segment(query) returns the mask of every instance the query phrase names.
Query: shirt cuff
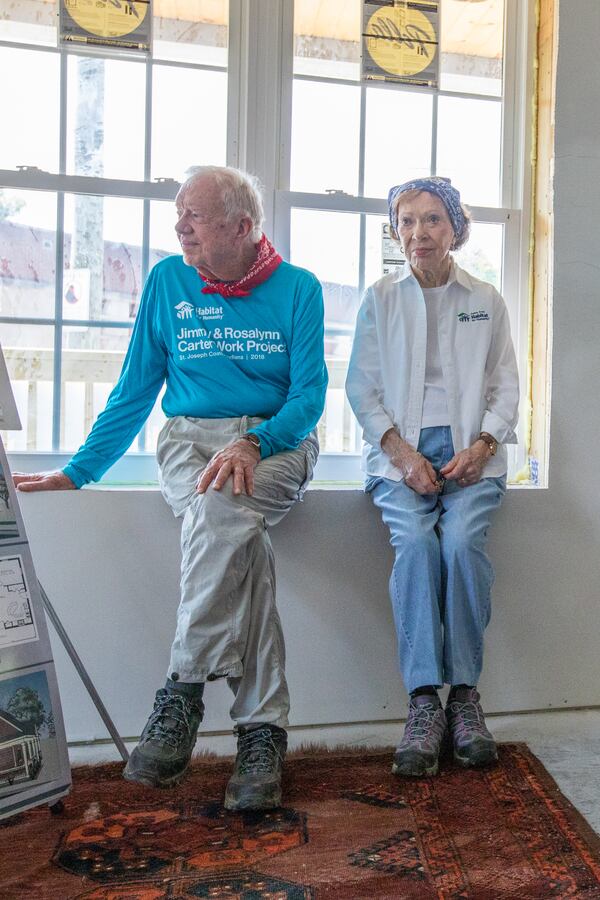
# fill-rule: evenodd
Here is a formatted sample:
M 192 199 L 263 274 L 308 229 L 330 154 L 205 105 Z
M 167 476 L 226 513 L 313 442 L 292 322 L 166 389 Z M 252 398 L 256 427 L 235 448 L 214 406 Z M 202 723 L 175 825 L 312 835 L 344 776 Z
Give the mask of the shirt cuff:
M 77 489 L 80 488 L 92 480 L 84 475 L 77 467 L 69 463 L 62 470 L 65 475 L 71 480 Z
M 517 444 L 517 438 L 515 433 L 508 423 L 499 416 L 492 412 L 486 411 L 483 416 L 480 431 L 489 433 L 494 437 L 499 444 Z

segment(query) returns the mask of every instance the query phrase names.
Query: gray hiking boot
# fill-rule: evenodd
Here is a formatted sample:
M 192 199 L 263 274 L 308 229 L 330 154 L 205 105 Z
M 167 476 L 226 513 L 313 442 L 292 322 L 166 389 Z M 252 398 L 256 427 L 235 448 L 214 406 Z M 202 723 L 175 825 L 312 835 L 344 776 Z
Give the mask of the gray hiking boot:
M 438 770 L 438 761 L 446 734 L 446 719 L 438 695 L 422 694 L 410 698 L 407 720 L 402 740 L 395 753 L 391 772 L 397 775 L 419 777 L 435 775 Z
M 281 805 L 281 782 L 283 763 L 287 747 L 287 734 L 285 730 L 272 724 L 266 724 L 238 728 L 238 748 L 233 774 L 227 786 L 224 805 L 227 810 L 263 810 L 276 808 Z
M 203 716 L 204 706 L 200 698 L 195 698 L 167 689 L 159 689 L 156 694 L 154 708 L 143 731 L 138 745 L 132 753 L 123 773 L 125 779 L 153 787 L 167 787 L 177 784 L 181 779 L 189 764 L 196 739 L 198 728 Z
M 498 758 L 496 744 L 493 737 L 486 727 L 483 711 L 479 702 L 480 696 L 475 687 L 459 687 L 450 695 L 446 708 L 446 715 L 449 731 L 452 739 L 454 759 L 460 765 L 464 767 L 478 767 L 487 765 L 497 762 Z

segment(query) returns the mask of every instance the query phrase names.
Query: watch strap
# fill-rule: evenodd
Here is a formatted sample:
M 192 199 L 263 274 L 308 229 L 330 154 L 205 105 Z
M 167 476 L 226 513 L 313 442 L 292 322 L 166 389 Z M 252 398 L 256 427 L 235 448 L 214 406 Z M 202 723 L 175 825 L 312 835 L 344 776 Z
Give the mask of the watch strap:
M 483 441 L 488 447 L 491 456 L 496 455 L 498 444 L 497 440 L 490 433 L 486 432 L 480 432 L 478 439 Z
M 241 435 L 241 439 L 245 440 L 252 444 L 255 448 L 261 451 L 261 444 L 260 439 L 257 434 L 251 432 Z

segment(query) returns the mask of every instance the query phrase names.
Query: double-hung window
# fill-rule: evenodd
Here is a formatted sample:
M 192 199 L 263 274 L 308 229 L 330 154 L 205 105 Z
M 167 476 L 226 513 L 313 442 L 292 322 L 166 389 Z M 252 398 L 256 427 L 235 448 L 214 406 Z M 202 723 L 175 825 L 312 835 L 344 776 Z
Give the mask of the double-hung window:
M 174 194 L 189 164 L 226 164 L 227 120 L 228 0 L 202 2 L 159 0 L 151 4 L 153 40 L 151 56 L 91 52 L 74 44 L 58 48 L 58 3 L 37 0 L 0 0 L 0 81 L 3 86 L 3 125 L 0 146 L 0 338 L 24 430 L 3 435 L 12 454 L 35 453 L 38 459 L 16 459 L 16 465 L 40 467 L 59 465 L 81 444 L 119 375 L 148 269 L 164 256 L 179 251 L 174 231 Z M 159 402 L 132 447 L 135 469 L 121 462 L 121 478 L 154 478 L 151 452 L 163 420 Z
M 529 193 L 527 100 L 528 52 L 531 20 L 527 18 L 528 4 L 509 0 L 485 0 L 476 4 L 459 0 L 440 0 L 439 84 L 435 88 L 361 80 L 361 40 L 364 3 L 359 0 L 336 0 L 326 3 L 298 0 L 294 3 L 294 39 L 291 146 L 288 188 L 277 193 L 279 243 L 292 261 L 315 271 L 324 285 L 326 316 L 326 350 L 330 379 L 326 408 L 320 429 L 322 453 L 318 475 L 326 479 L 357 479 L 360 436 L 343 390 L 358 306 L 364 289 L 383 275 L 383 226 L 387 219 L 387 191 L 394 184 L 433 174 L 449 177 L 472 212 L 473 223 L 470 241 L 457 255 L 458 262 L 476 276 L 491 282 L 505 295 L 524 388 L 527 380 L 528 310 Z M 525 441 L 510 452 L 510 475 L 526 462 Z

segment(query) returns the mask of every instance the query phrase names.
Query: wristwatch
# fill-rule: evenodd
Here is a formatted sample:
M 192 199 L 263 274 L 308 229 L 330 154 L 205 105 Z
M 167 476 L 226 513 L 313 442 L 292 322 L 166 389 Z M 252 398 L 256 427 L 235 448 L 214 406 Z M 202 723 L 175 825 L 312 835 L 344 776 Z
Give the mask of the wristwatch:
M 261 451 L 261 444 L 260 439 L 257 434 L 253 433 L 246 433 L 241 435 L 241 439 L 245 440 L 252 444 L 255 448 Z
M 482 440 L 488 447 L 491 456 L 495 456 L 497 451 L 498 443 L 496 439 L 492 435 L 487 432 L 481 432 L 479 435 L 477 440 Z

